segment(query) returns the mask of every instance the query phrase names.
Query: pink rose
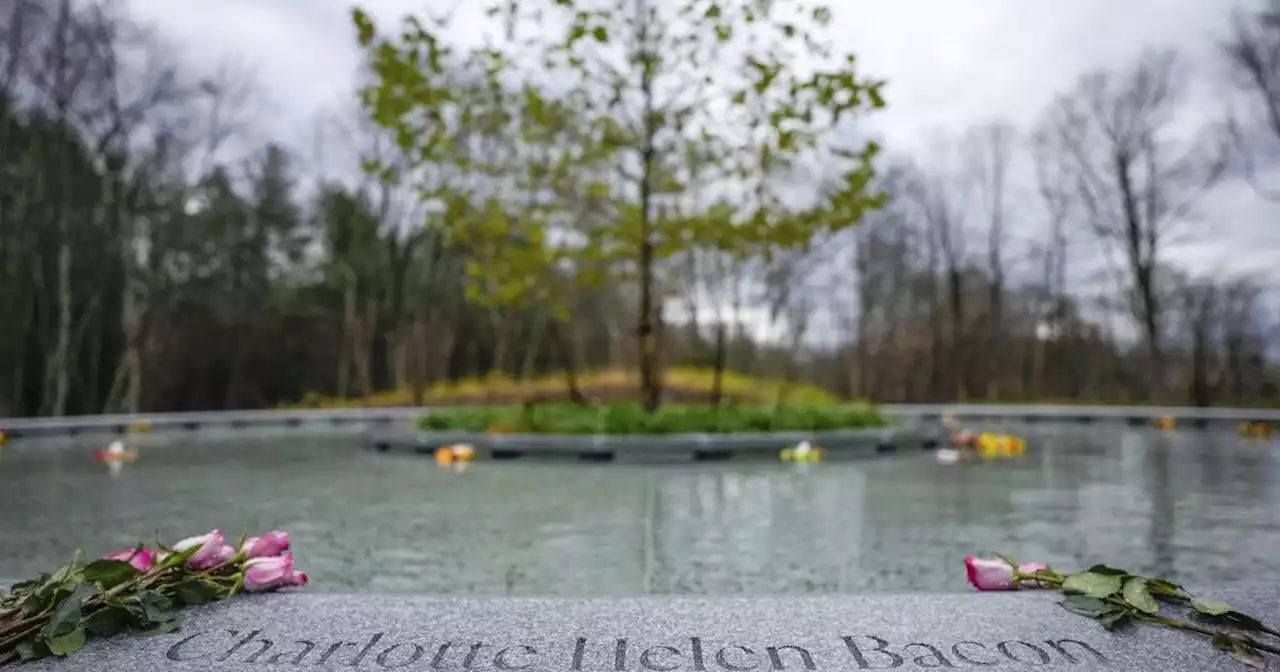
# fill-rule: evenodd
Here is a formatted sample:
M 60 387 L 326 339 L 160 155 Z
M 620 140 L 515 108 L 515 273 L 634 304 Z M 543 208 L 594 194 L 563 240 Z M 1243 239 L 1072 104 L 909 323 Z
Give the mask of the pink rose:
M 256 592 L 270 591 L 284 587 L 305 586 L 308 581 L 306 573 L 293 571 L 293 561 L 291 553 L 286 553 L 280 556 L 252 558 L 245 562 L 244 573 L 244 587 L 247 591 Z
M 150 569 L 153 563 L 153 556 L 151 551 L 145 548 L 140 549 L 131 549 L 118 551 L 105 555 L 103 559 L 124 561 L 127 562 L 136 569 L 144 572 Z
M 976 589 L 984 591 L 1015 590 L 1020 587 L 1014 580 L 1014 568 L 1001 559 L 986 559 L 968 555 L 964 560 L 967 572 L 968 580 Z M 1018 573 L 1028 574 L 1049 568 L 1044 563 L 1022 563 L 1017 568 Z M 1035 587 L 1036 581 L 1023 579 L 1022 587 Z
M 209 569 L 232 559 L 236 554 L 235 549 L 227 544 L 220 530 L 216 529 L 208 534 L 184 539 L 173 546 L 173 550 L 177 552 L 184 552 L 194 548 L 199 548 L 188 559 L 188 565 L 195 569 Z
M 247 558 L 278 557 L 290 549 L 290 540 L 287 532 L 277 530 L 268 532 L 259 537 L 247 538 L 240 548 L 240 552 L 244 553 Z

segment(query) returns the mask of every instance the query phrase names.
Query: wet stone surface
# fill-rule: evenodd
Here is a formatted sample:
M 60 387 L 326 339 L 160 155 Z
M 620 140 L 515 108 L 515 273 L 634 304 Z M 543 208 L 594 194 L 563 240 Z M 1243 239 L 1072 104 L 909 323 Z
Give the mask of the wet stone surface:
M 898 669 L 1078 670 L 1082 672 L 1208 672 L 1247 669 L 1196 636 L 1151 625 L 1112 633 L 1055 605 L 1055 595 L 1023 592 L 1015 594 L 925 595 L 775 599 L 658 599 L 580 600 L 427 598 L 326 595 L 254 596 L 186 613 L 179 632 L 151 638 L 121 637 L 96 642 L 66 659 L 41 661 L 24 669 L 32 671 L 189 670 L 385 669 L 498 672 L 803 672 Z M 1280 616 L 1280 588 L 1273 586 L 1212 592 L 1265 619 Z
M 362 448 L 359 435 L 325 438 L 264 434 L 255 439 L 217 433 L 146 437 L 133 444 L 141 458 L 114 471 L 89 457 L 103 442 L 89 436 L 45 443 L 12 442 L 0 454 L 0 575 L 26 579 L 65 562 L 78 545 L 92 554 L 130 546 L 159 532 L 170 541 L 219 526 L 229 535 L 280 527 L 292 533 L 298 563 L 312 578 L 308 593 L 419 593 L 462 596 L 626 597 L 644 595 L 788 595 L 966 591 L 962 559 L 967 554 L 990 549 L 1072 570 L 1100 562 L 1185 583 L 1218 585 L 1243 580 L 1280 582 L 1280 442 L 1250 441 L 1228 434 L 1163 432 L 1138 428 L 1017 427 L 1028 438 L 1028 453 L 1017 460 L 941 466 L 928 451 L 810 465 L 752 462 L 661 465 L 475 461 L 463 471 L 444 470 L 423 456 L 376 453 Z

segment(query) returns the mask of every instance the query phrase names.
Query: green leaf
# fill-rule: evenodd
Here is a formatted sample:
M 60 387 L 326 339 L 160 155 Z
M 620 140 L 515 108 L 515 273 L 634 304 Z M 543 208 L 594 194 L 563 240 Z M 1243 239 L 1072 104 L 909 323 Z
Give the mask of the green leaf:
M 376 33 L 376 30 L 370 18 L 365 12 L 358 8 L 352 8 L 352 19 L 357 31 L 357 40 L 361 46 L 368 46 L 372 41 Z
M 1091 572 L 1085 572 L 1068 576 L 1062 586 L 1064 591 L 1082 594 L 1097 598 L 1103 598 L 1113 595 L 1121 589 L 1122 583 L 1122 576 L 1114 574 L 1103 574 Z
M 64 656 L 80 649 L 85 645 L 86 639 L 86 633 L 84 627 L 77 627 L 66 633 L 51 637 L 46 638 L 45 643 L 51 653 L 56 656 Z
M 141 609 L 143 617 L 148 621 L 157 623 L 173 620 L 175 616 L 173 602 L 165 596 L 152 590 L 145 590 L 138 593 L 135 599 Z
M 68 580 L 76 568 L 71 564 L 60 566 L 57 570 L 56 570 L 49 580 L 47 585 L 50 584 L 60 584 Z
M 15 648 L 21 661 L 31 661 L 43 658 L 49 655 L 48 647 L 41 641 L 35 640 L 26 640 L 19 643 Z
M 608 43 L 609 39 L 607 27 L 598 25 L 592 29 L 592 35 L 595 40 L 600 43 Z
M 1232 611 L 1226 616 L 1233 622 L 1242 628 L 1256 631 L 1260 631 L 1264 628 L 1264 624 L 1260 621 L 1250 616 L 1236 611 Z
M 170 633 L 176 631 L 179 627 L 177 621 L 173 620 L 157 623 L 149 627 L 143 629 L 135 630 L 135 634 L 146 637 L 155 636 Z
M 85 581 L 96 585 L 102 590 L 109 590 L 138 576 L 141 572 L 126 561 L 101 559 L 88 564 L 83 571 Z
M 704 15 L 704 18 L 711 19 L 719 18 L 722 13 L 721 7 L 717 4 L 714 3 L 709 6 Z
M 1108 575 L 1129 576 L 1130 574 L 1127 570 L 1119 569 L 1100 564 L 1097 564 L 1088 569 L 1087 572 L 1097 574 Z
M 1126 610 L 1120 609 L 1116 609 L 1108 613 L 1101 615 L 1097 619 L 1107 630 L 1115 630 L 1121 628 L 1128 622 L 1130 615 Z
M 1162 579 L 1148 579 L 1148 584 L 1150 588 L 1161 594 L 1172 596 L 1177 595 L 1182 593 L 1184 587 Z
M 95 611 L 83 620 L 83 625 L 91 635 L 102 637 L 109 637 L 126 629 L 132 620 L 132 616 L 128 610 L 117 606 L 106 606 Z
M 1258 669 L 1266 669 L 1265 661 L 1260 652 L 1255 648 L 1235 637 L 1223 633 L 1219 633 L 1213 636 L 1211 643 L 1215 649 L 1225 652 L 1237 661 Z
M 1262 670 L 1266 670 L 1266 662 L 1259 650 L 1241 642 L 1236 642 L 1236 647 L 1228 654 L 1235 660 L 1256 669 Z
M 41 630 L 42 635 L 47 639 L 67 634 L 79 626 L 82 615 L 83 602 L 96 594 L 97 590 L 89 584 L 79 584 L 74 591 L 59 603 L 48 621 Z
M 1233 606 L 1225 602 L 1207 600 L 1200 598 L 1193 598 L 1190 605 L 1198 612 L 1205 615 L 1214 616 L 1220 616 L 1235 610 Z
M 1100 599 L 1083 595 L 1069 595 L 1059 604 L 1069 611 L 1076 614 L 1092 618 L 1098 618 L 1112 611 L 1111 607 Z
M 182 603 L 188 605 L 198 605 L 217 600 L 221 595 L 221 588 L 213 582 L 197 578 L 190 578 L 174 586 L 174 596 Z
M 1159 606 L 1148 590 L 1146 580 L 1139 577 L 1129 578 L 1123 587 L 1123 598 L 1131 606 L 1147 614 L 1154 614 L 1158 612 Z
M 21 611 L 24 616 L 31 616 L 42 612 L 50 606 L 55 596 L 55 590 L 49 589 L 47 590 L 38 590 L 25 597 L 21 604 Z

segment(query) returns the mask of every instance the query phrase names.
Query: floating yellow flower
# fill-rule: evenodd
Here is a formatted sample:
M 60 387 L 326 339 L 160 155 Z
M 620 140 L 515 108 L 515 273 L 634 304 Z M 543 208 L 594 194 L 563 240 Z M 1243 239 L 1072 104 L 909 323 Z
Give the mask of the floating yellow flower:
M 994 458 L 1013 457 L 1021 455 L 1025 452 L 1025 442 L 1022 438 L 1007 434 L 1000 434 L 984 432 L 976 437 L 973 444 L 979 455 L 984 458 Z
M 1163 416 L 1155 419 L 1154 424 L 1157 428 L 1168 431 L 1174 429 L 1176 425 L 1176 419 L 1170 416 Z
M 7 437 L 5 433 L 2 431 L 0 431 L 0 445 L 2 445 L 7 441 Z
M 468 444 L 455 444 L 438 448 L 434 452 L 434 457 L 437 463 L 441 466 L 449 466 L 456 463 L 461 464 L 471 461 L 475 455 L 475 451 L 474 447 Z
M 1242 421 L 1237 427 L 1237 433 L 1243 437 L 1266 439 L 1271 437 L 1274 431 L 1274 424 L 1264 421 Z
M 803 463 L 820 461 L 822 458 L 822 448 L 811 444 L 807 441 L 802 441 L 794 446 L 783 449 L 780 453 L 780 459 L 785 462 L 794 462 Z

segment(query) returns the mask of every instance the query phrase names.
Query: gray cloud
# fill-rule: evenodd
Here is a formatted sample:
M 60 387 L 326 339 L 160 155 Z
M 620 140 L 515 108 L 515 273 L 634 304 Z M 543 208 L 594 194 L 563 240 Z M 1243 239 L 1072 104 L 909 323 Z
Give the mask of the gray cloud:
M 1225 33 L 1231 7 L 1240 4 L 1222 0 L 983 0 L 976 4 L 942 0 L 898 0 L 894 3 L 837 1 L 833 29 L 837 48 L 857 53 L 865 73 L 888 79 L 889 108 L 867 122 L 894 152 L 921 155 L 937 133 L 959 134 L 966 126 L 999 117 L 1026 129 L 1050 101 L 1087 69 L 1125 67 L 1148 45 L 1179 47 L 1196 74 L 1186 118 L 1200 122 L 1222 113 L 1225 76 L 1213 42 Z M 193 61 L 210 66 L 228 58 L 249 67 L 270 99 L 265 131 L 305 147 L 311 132 L 307 126 L 317 114 L 348 105 L 358 58 L 349 21 L 350 4 L 342 0 L 207 0 L 195 3 L 175 3 L 170 0 L 129 0 L 139 17 L 152 23 Z M 1193 236 L 1178 251 L 1179 260 L 1201 271 L 1269 268 L 1280 245 L 1280 228 L 1270 224 L 1280 205 L 1263 202 L 1239 181 L 1231 181 L 1208 196 L 1201 209 L 1201 223 L 1190 223 L 1189 230 L 1213 234 Z M 457 9 L 450 37 L 465 43 L 476 44 L 486 30 L 480 2 L 426 2 L 422 0 L 367 0 L 360 5 L 385 22 L 427 7 Z

